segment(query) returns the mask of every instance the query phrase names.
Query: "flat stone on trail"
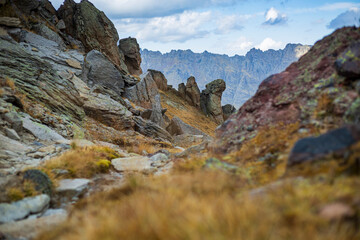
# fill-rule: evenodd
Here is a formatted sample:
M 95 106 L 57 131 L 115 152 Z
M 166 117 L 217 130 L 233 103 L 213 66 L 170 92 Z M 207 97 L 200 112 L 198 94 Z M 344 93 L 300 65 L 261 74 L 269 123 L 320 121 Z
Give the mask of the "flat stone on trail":
M 86 179 L 82 179 L 78 178 L 80 179 L 64 179 L 59 182 L 59 187 L 56 188 L 57 193 L 58 192 L 67 193 L 73 193 L 73 195 L 78 195 L 82 193 L 83 191 L 87 189 L 90 182 L 90 180 Z
M 112 164 L 117 171 L 143 171 L 147 172 L 147 171 L 151 170 L 151 162 L 149 158 L 148 157 L 138 156 L 133 156 L 135 157 L 120 158 L 114 159 L 112 160 Z
M 0 223 L 12 222 L 13 221 L 25 218 L 27 216 L 31 213 L 38 213 L 44 210 L 48 205 L 50 201 L 50 197 L 46 194 L 42 194 L 34 197 L 23 198 L 25 199 L 16 202 L 10 203 L 4 203 L 0 204 Z

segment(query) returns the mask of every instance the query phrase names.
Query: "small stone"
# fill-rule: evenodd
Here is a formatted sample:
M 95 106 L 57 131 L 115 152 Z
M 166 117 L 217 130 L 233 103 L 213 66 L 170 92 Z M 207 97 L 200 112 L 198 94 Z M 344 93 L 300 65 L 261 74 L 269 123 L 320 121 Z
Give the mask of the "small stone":
M 65 176 L 69 174 L 69 171 L 64 169 L 53 169 L 52 172 L 53 173 L 57 176 Z
M 43 147 L 37 150 L 40 152 L 47 153 L 48 153 L 50 154 L 56 152 L 56 147 L 54 145 L 50 145 L 50 146 Z
M 31 50 L 35 52 L 39 52 L 40 51 L 36 48 L 34 46 Z
M 67 59 L 65 60 L 67 64 L 71 67 L 78 69 L 82 69 L 82 67 L 80 63 L 81 62 L 76 61 L 78 60 L 71 59 Z
M 56 27 L 60 30 L 62 30 L 66 28 L 66 27 L 65 23 L 63 19 L 61 19 L 56 25 Z
M 35 152 L 31 153 L 28 153 L 27 156 L 32 158 L 36 158 L 37 159 L 42 158 L 48 155 L 48 153 L 44 152 Z
M 56 193 L 54 197 L 53 198 L 55 207 L 56 206 L 63 206 L 67 204 L 72 201 L 76 201 L 77 200 L 85 194 L 89 187 L 90 181 L 89 179 L 82 179 L 78 178 L 80 179 L 64 179 L 59 182 L 59 186 L 56 189 Z
M 5 127 L 5 132 L 6 136 L 14 140 L 15 140 L 19 141 L 20 139 L 20 138 L 16 131 L 12 129 L 6 128 Z
M 167 154 L 166 156 L 164 153 L 159 153 L 157 154 L 153 155 L 155 156 L 150 157 L 151 165 L 151 166 L 156 167 L 160 167 L 164 165 L 165 165 L 168 160 Z
M 342 203 L 334 203 L 326 205 L 322 208 L 319 214 L 320 216 L 321 217 L 327 220 L 331 221 L 344 219 L 345 218 L 354 216 L 355 213 L 354 212 L 352 208 Z

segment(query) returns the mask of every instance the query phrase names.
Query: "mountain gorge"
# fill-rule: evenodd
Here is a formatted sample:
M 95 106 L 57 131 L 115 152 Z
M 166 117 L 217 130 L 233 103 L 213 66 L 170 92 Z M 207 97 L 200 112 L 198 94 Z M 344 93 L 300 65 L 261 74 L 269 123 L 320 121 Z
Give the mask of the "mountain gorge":
M 156 69 L 147 70 L 141 68 L 140 46 L 135 38 L 121 38 L 109 18 L 88 0 L 66 0 L 57 11 L 48 0 L 0 0 L 0 240 L 75 240 L 79 239 L 94 240 L 140 239 L 159 240 L 242 239 L 297 240 L 312 239 L 321 240 L 360 240 L 360 28 L 346 27 L 339 29 L 315 43 L 310 49 L 290 44 L 282 51 L 266 51 L 252 50 L 245 56 L 227 57 L 208 53 L 196 54 L 189 51 L 174 51 L 173 54 L 185 54 L 195 69 L 215 72 L 200 84 L 198 79 L 185 75 L 177 90 L 170 85 L 171 77 Z M 267 77 L 261 82 L 254 95 L 237 110 L 231 105 L 222 106 L 223 93 L 232 86 L 214 74 L 225 66 L 230 73 L 236 70 L 231 61 L 237 61 L 259 78 L 266 71 L 280 71 L 280 66 L 270 59 L 282 59 L 289 62 L 307 52 L 281 72 Z M 214 69 L 202 62 L 215 65 Z
M 159 52 L 152 51 L 145 49 L 141 50 L 142 60 L 141 69 L 156 69 L 162 71 L 168 79 L 169 84 L 174 85 L 175 89 L 179 84 L 185 82 L 188 77 L 194 76 L 198 84 L 200 89 L 204 89 L 206 84 L 211 80 L 220 78 L 225 80 L 227 87 L 223 95 L 222 104 L 231 104 L 237 107 L 240 106 L 255 93 L 262 80 L 271 75 L 282 71 L 293 62 L 307 52 L 311 47 L 299 44 L 288 44 L 283 50 L 271 50 L 263 51 L 253 48 L 244 56 L 236 55 L 232 57 L 225 55 L 213 54 L 206 51 L 202 53 L 195 53 L 190 50 L 172 50 L 171 52 L 163 54 Z

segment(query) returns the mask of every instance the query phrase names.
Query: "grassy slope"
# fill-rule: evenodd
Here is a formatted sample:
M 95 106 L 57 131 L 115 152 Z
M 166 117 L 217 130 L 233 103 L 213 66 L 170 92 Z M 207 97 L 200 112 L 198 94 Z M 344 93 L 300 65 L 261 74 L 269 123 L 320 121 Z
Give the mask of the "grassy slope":
M 217 126 L 217 124 L 194 107 L 190 105 L 184 100 L 171 91 L 160 91 L 161 97 L 161 103 L 163 108 L 167 108 L 166 114 L 171 120 L 175 116 L 179 117 L 183 121 L 188 124 L 202 131 L 210 136 L 214 136 L 214 132 Z

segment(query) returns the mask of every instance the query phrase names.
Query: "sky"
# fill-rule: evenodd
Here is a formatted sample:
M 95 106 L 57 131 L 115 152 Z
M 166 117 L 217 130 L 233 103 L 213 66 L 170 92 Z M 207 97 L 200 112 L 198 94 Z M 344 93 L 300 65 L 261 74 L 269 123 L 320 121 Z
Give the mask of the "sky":
M 345 26 L 360 26 L 360 1 L 302 0 L 90 0 L 97 8 L 103 11 L 112 20 L 116 27 L 120 38 L 136 37 L 141 48 L 164 53 L 180 49 L 185 50 L 189 49 L 198 53 L 206 51 L 219 54 L 236 55 L 244 55 L 252 48 L 257 48 L 263 50 L 284 48 L 287 43 L 298 43 L 312 45 L 338 28 Z M 62 4 L 63 0 L 50 0 L 56 9 Z

